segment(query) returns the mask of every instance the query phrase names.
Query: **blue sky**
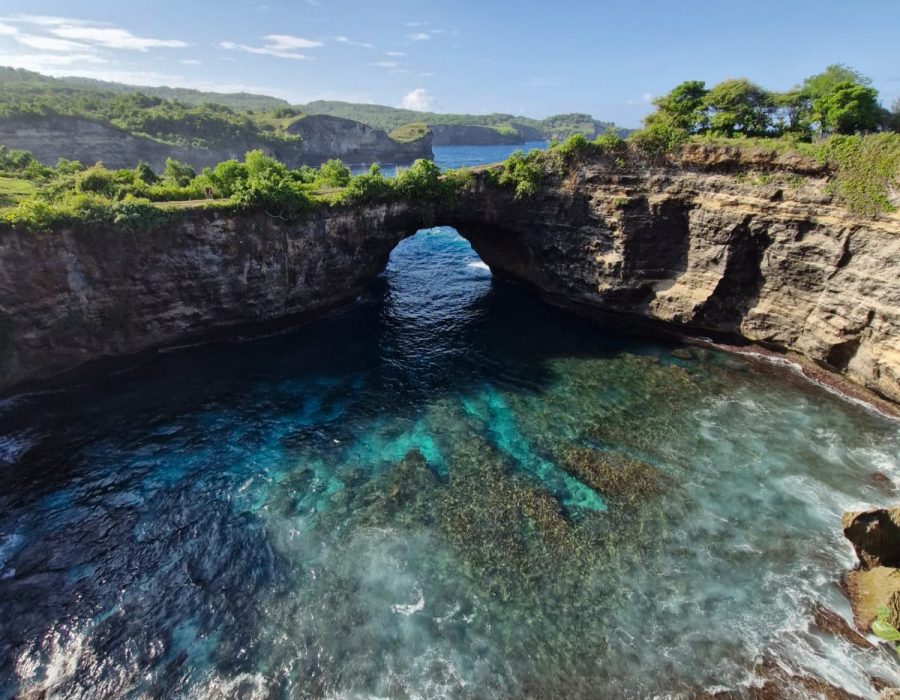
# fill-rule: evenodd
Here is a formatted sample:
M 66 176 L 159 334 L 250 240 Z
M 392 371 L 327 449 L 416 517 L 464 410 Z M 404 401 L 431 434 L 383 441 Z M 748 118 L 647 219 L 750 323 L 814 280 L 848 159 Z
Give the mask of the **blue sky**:
M 555 2 L 527 0 L 367 0 L 155 0 L 142 4 L 127 0 L 0 0 L 0 63 L 56 75 L 79 75 L 139 84 L 168 85 L 227 91 L 245 90 L 271 94 L 300 104 L 314 99 L 340 99 L 455 112 L 509 112 L 537 117 L 578 110 L 634 127 L 650 109 L 649 100 L 687 78 L 713 83 L 728 77 L 747 77 L 771 89 L 786 89 L 831 63 L 846 63 L 871 76 L 886 106 L 900 96 L 900 0 L 755 0 L 619 0 L 559 0 Z

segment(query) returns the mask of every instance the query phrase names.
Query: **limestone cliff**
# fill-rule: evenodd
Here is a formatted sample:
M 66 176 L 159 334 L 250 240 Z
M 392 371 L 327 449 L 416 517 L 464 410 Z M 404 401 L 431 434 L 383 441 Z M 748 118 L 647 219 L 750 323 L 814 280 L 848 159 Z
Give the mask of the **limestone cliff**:
M 512 145 L 523 144 L 529 141 L 539 141 L 544 140 L 543 134 L 537 129 L 519 124 L 513 132 L 506 133 L 490 127 L 477 125 L 430 125 L 434 140 L 434 145 L 441 146 L 470 145 Z
M 354 121 L 326 116 L 306 117 L 300 119 L 289 127 L 289 132 L 302 138 L 294 140 L 233 139 L 226 143 L 207 148 L 173 145 L 146 137 L 134 135 L 107 123 L 83 118 L 66 116 L 16 117 L 0 119 L 0 144 L 9 148 L 29 151 L 43 163 L 54 166 L 60 157 L 89 164 L 101 161 L 109 168 L 132 168 L 142 159 L 159 172 L 170 157 L 200 169 L 232 158 L 241 159 L 248 150 L 259 149 L 292 167 L 303 165 L 318 165 L 331 158 L 340 158 L 349 163 L 410 163 L 419 158 L 433 159 L 430 135 L 409 143 L 395 142 L 385 133 Z
M 662 167 L 600 159 L 583 163 L 548 183 L 536 198 L 522 202 L 479 185 L 479 190 L 463 207 L 456 223 L 494 272 L 527 283 L 560 300 L 609 311 L 642 316 L 700 333 L 713 333 L 796 352 L 892 400 L 900 402 L 900 214 L 892 213 L 875 220 L 854 216 L 827 192 L 828 173 L 813 160 L 703 148 L 687 150 L 679 160 Z
M 231 217 L 216 212 L 189 211 L 182 222 L 152 233 L 65 230 L 52 233 L 0 232 L 0 387 L 50 375 L 95 358 L 123 354 L 233 326 L 311 312 L 352 299 L 383 266 L 393 245 L 425 225 L 455 225 L 495 273 L 526 283 L 554 299 L 592 309 L 640 316 L 693 332 L 761 343 L 775 349 L 796 351 L 894 401 L 900 399 L 900 214 L 873 219 L 854 217 L 827 192 L 828 174 L 815 161 L 700 149 L 664 165 L 597 159 L 580 163 L 549 179 L 534 199 L 518 200 L 480 174 L 473 189 L 453 205 L 383 204 L 318 210 L 292 224 L 262 215 Z

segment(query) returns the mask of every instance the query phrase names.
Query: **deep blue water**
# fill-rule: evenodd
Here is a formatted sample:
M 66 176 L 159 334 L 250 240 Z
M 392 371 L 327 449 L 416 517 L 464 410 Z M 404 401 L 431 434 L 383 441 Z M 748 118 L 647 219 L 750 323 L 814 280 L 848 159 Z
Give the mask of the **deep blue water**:
M 809 384 L 786 370 L 750 364 L 740 357 L 629 335 L 546 306 L 525 290 L 494 280 L 467 243 L 449 228 L 425 231 L 397 246 L 388 267 L 354 306 L 289 331 L 156 354 L 108 377 L 67 391 L 8 398 L 0 406 L 0 697 L 29 692 L 64 698 L 422 698 L 691 697 L 703 689 L 743 687 L 759 661 L 769 658 L 874 698 L 868 674 L 900 682 L 892 655 L 858 650 L 811 627 L 811 607 L 820 602 L 848 616 L 838 577 L 854 560 L 838 529 L 842 509 L 891 498 L 870 476 L 875 470 L 900 479 L 898 424 Z
M 516 150 L 523 150 L 527 152 L 535 148 L 544 149 L 549 145 L 547 141 L 534 141 L 519 145 L 475 146 L 435 146 L 433 150 L 435 163 L 442 169 L 452 169 L 475 166 L 503 161 L 507 158 Z M 395 176 L 398 166 L 389 164 L 382 166 L 382 173 L 388 176 Z M 368 166 L 359 165 L 351 167 L 352 173 L 357 174 L 367 171 Z

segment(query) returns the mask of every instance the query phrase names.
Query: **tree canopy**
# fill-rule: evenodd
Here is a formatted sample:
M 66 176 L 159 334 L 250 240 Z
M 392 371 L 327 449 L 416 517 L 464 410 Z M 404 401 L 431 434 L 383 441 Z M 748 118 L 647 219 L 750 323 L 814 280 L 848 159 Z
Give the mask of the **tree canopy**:
M 790 133 L 807 141 L 818 135 L 845 134 L 900 128 L 900 105 L 895 105 L 893 114 L 879 105 L 877 91 L 871 85 L 870 79 L 848 66 L 836 64 L 827 67 L 823 72 L 809 77 L 794 89 L 784 92 L 769 91 L 744 78 L 726 80 L 708 89 L 703 81 L 692 80 L 681 83 L 667 94 L 654 100 L 657 110 L 646 118 L 644 133 L 635 137 L 652 144 L 664 145 L 691 135 L 709 133 L 721 136 L 775 137 Z

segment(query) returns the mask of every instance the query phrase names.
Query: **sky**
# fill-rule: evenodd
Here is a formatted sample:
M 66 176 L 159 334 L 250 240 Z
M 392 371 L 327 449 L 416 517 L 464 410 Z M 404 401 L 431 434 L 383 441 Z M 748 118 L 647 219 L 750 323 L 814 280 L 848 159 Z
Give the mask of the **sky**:
M 729 77 L 746 77 L 772 90 L 788 89 L 832 63 L 846 63 L 872 78 L 886 107 L 900 96 L 900 0 L 664 0 L 543 0 L 215 0 L 89 0 L 0 0 L 0 64 L 56 75 L 77 75 L 129 83 L 270 94 L 297 104 L 317 99 L 334 99 L 457 113 L 505 112 L 539 118 L 564 112 L 589 112 L 596 118 L 635 128 L 652 108 L 651 100 L 686 79 L 704 80 L 710 85 Z

